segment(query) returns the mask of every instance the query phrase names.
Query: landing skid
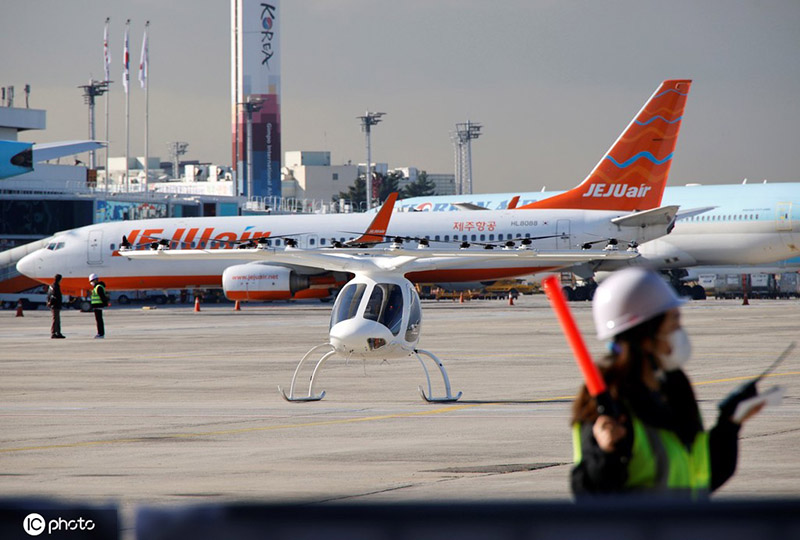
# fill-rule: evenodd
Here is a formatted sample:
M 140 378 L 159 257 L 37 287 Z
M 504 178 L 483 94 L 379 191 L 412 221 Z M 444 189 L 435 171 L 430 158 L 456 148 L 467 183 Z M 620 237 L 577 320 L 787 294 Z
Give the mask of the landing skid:
M 288 395 L 279 384 L 278 389 L 284 400 L 291 402 L 302 402 L 321 401 L 327 392 L 323 391 L 318 394 L 314 394 L 314 384 L 318 373 L 327 360 L 337 353 L 331 344 L 327 343 L 314 347 L 305 354 L 298 364 L 293 375 Z M 451 391 L 449 378 L 442 362 L 434 355 L 428 351 L 419 349 L 414 351 L 414 355 L 420 361 L 426 377 L 427 385 L 427 395 L 421 385 L 418 390 L 425 401 L 431 403 L 456 402 L 462 395 L 462 391 L 454 396 Z M 307 396 L 296 396 L 295 391 L 298 374 L 302 366 L 311 355 L 322 350 L 326 351 L 315 366 L 309 381 L 309 388 Z M 423 356 L 434 362 L 441 373 L 445 387 L 445 395 L 441 397 L 434 397 L 429 372 L 424 360 Z
M 427 381 L 428 391 L 427 396 L 422 387 L 418 387 L 420 394 L 425 401 L 430 403 L 451 402 L 455 402 L 462 396 L 462 392 L 458 392 L 456 396 L 452 396 L 449 378 L 442 362 L 432 352 L 420 349 L 416 349 L 415 355 L 422 365 Z M 424 355 L 433 361 L 439 369 L 444 381 L 446 394 L 444 397 L 433 397 L 433 395 L 429 373 L 424 361 L 420 355 Z
M 285 400 L 292 402 L 301 402 L 318 401 L 324 398 L 326 392 L 324 391 L 317 395 L 313 395 L 313 390 L 316 374 L 325 362 L 336 353 L 335 348 L 329 343 L 318 345 L 307 352 L 298 364 L 292 378 L 289 395 L 284 392 L 279 384 L 278 389 Z M 309 384 L 308 396 L 300 397 L 295 396 L 295 389 L 297 377 L 302 366 L 307 359 L 314 353 L 323 349 L 329 349 L 317 363 L 312 373 Z

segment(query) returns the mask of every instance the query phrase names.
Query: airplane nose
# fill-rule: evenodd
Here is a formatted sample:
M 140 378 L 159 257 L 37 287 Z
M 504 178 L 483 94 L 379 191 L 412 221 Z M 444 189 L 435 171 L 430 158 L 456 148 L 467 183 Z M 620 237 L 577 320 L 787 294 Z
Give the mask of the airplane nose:
M 25 256 L 18 261 L 16 265 L 16 268 L 18 272 L 30 278 L 35 278 L 36 276 L 37 263 L 40 259 L 40 254 L 38 250 Z

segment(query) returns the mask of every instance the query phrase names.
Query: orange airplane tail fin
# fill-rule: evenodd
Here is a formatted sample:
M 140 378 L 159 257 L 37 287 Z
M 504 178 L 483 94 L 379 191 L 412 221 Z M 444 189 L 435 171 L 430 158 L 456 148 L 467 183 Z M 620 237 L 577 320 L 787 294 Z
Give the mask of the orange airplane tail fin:
M 583 182 L 574 188 L 561 194 L 519 207 L 524 209 L 541 208 L 611 210 L 635 211 L 655 208 L 660 206 L 679 132 L 691 80 L 665 80 L 658 88 L 608 151 Z
M 390 219 L 398 196 L 398 192 L 393 192 L 387 198 L 383 205 L 379 210 L 376 216 L 370 224 L 364 234 L 360 237 L 347 243 L 354 244 L 372 244 L 384 241 Z

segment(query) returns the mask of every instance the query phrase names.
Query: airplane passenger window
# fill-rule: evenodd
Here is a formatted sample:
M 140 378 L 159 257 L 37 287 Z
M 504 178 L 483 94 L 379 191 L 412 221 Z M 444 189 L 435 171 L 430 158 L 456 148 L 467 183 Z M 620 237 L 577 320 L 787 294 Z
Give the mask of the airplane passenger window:
M 491 234 L 489 236 L 489 241 L 494 241 L 494 236 L 495 235 Z
M 444 241 L 449 243 L 450 239 L 449 235 L 445 235 L 444 237 Z
M 320 240 L 320 245 L 324 245 L 326 244 L 326 240 L 327 239 L 323 238 L 321 239 Z
M 339 322 L 353 318 L 357 311 L 367 285 L 360 283 L 352 283 L 347 285 L 337 297 L 335 304 L 332 310 L 330 328 Z
M 309 245 L 314 246 L 316 243 L 316 239 L 312 238 L 310 238 L 309 241 Z
M 276 239 L 275 242 L 275 246 L 279 246 L 281 245 L 281 241 L 280 239 Z
M 434 241 L 440 241 L 440 237 L 439 235 L 435 235 L 434 239 L 436 240 Z
M 485 241 L 485 235 L 483 234 L 480 235 L 480 240 L 483 241 Z
M 111 244 L 110 245 L 110 251 L 114 251 L 115 249 L 115 244 L 113 243 Z
M 471 239 L 473 242 L 476 241 L 476 235 L 472 234 L 474 235 L 471 235 Z

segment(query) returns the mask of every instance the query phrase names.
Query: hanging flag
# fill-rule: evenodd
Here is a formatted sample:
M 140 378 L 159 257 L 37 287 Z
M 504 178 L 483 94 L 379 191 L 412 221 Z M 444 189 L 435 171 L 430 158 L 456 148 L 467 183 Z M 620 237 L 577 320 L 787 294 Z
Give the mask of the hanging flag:
M 140 58 L 139 73 L 139 79 L 141 88 L 145 88 L 147 83 L 148 73 L 149 54 L 148 49 L 148 35 L 149 21 L 147 21 L 145 27 Z
M 122 83 L 125 91 L 127 94 L 129 90 L 129 26 L 130 22 L 129 18 L 126 22 L 124 38 L 124 42 L 123 63 L 124 67 L 123 74 L 123 79 Z
M 109 42 L 108 37 L 110 18 L 107 18 L 105 22 L 104 37 L 104 69 L 105 81 L 110 81 L 110 69 L 111 59 L 109 47 Z

